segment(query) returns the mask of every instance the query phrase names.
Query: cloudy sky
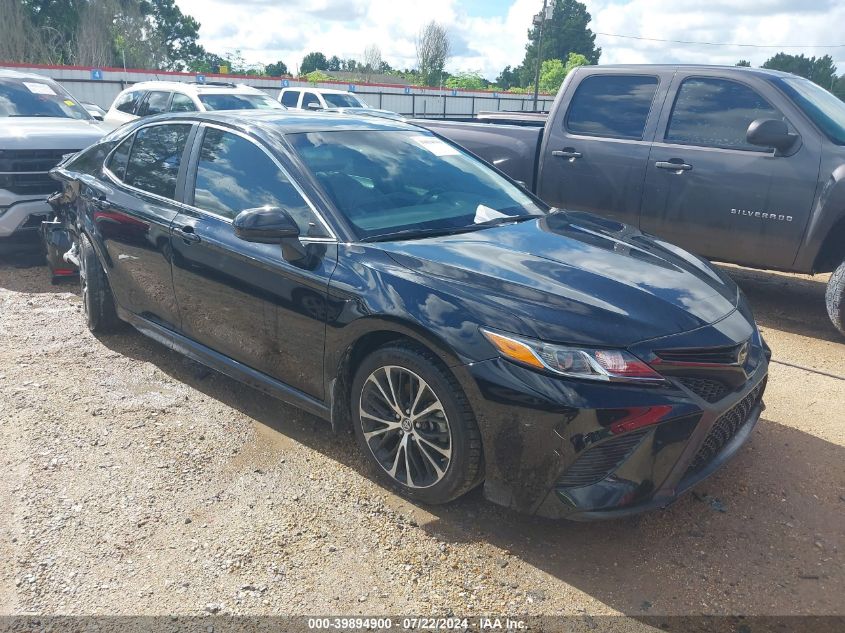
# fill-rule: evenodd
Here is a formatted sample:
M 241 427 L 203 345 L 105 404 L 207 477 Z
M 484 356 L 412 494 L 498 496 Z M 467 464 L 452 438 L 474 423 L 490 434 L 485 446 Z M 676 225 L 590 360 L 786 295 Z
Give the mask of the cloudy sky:
M 225 52 L 240 49 L 246 61 L 267 63 L 282 59 L 293 72 L 307 52 L 316 50 L 343 58 L 362 58 L 365 47 L 374 43 L 380 47 L 384 59 L 396 68 L 413 67 L 415 60 L 414 39 L 422 25 L 433 19 L 447 26 L 452 39 L 453 56 L 446 69 L 450 71 L 479 71 L 492 80 L 505 65 L 518 65 L 522 59 L 531 17 L 542 5 L 542 0 L 177 0 L 178 5 L 201 22 L 201 41 L 210 51 Z M 598 35 L 597 43 L 603 50 L 601 63 L 644 63 L 669 62 L 720 63 L 732 64 L 744 57 L 757 66 L 779 50 L 810 55 L 832 54 L 841 73 L 845 71 L 845 45 L 837 48 L 809 48 L 813 45 L 844 44 L 845 2 L 838 0 L 694 0 L 690 2 L 668 2 L 664 0 L 586 0 L 594 32 L 666 39 L 728 43 L 732 46 L 689 45 L 641 41 Z M 749 48 L 738 44 L 770 45 L 774 48 Z

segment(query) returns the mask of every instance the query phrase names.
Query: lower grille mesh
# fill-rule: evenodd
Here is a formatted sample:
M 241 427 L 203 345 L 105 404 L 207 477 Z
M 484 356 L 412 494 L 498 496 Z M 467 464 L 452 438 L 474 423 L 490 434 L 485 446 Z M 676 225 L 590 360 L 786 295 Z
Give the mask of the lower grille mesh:
M 709 403 L 717 402 L 727 395 L 728 389 L 724 383 L 716 380 L 701 378 L 685 377 L 677 379 L 682 385 Z
M 602 480 L 624 462 L 639 444 L 644 437 L 648 433 L 648 429 L 641 429 L 606 441 L 586 451 L 565 473 L 557 482 L 557 487 L 574 488 L 590 485 Z
M 747 421 L 752 410 L 761 400 L 766 383 L 766 378 L 742 400 L 717 420 L 705 439 L 687 471 L 686 475 L 691 475 L 700 471 L 709 464 Z

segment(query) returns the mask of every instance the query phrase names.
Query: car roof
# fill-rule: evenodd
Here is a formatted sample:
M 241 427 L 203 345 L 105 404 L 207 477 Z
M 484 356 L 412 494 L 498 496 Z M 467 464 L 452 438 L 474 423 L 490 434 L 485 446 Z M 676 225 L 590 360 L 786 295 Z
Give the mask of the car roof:
M 213 123 L 218 123 L 244 130 L 255 128 L 277 134 L 285 134 L 327 131 L 375 131 L 398 130 L 414 131 L 427 134 L 428 131 L 402 121 L 365 115 L 352 115 L 339 112 L 306 112 L 291 110 L 254 110 L 198 112 L 160 115 L 139 119 L 139 122 L 149 123 L 154 121 L 179 120 L 203 121 Z
M 158 90 L 179 91 L 188 94 L 216 94 L 229 93 L 242 94 L 246 93 L 255 94 L 267 94 L 262 91 L 250 86 L 242 84 L 233 84 L 220 82 L 216 83 L 206 83 L 202 84 L 198 83 L 173 81 L 151 80 L 147 81 L 138 82 L 127 88 L 126 91 L 139 89 L 150 90 Z
M 305 90 L 312 92 L 323 94 L 355 94 L 349 91 L 344 90 L 325 88 L 319 88 L 308 86 L 291 86 L 286 88 L 281 91 L 300 90 L 300 91 Z
M 42 74 L 27 72 L 23 72 L 14 70 L 0 69 L 0 78 L 17 79 L 33 79 L 53 82 L 54 80 L 50 77 Z
M 703 71 L 719 71 L 728 74 L 741 73 L 772 77 L 794 77 L 794 74 L 771 69 L 721 65 L 689 64 L 610 64 L 606 65 L 580 67 L 587 69 L 596 69 L 612 71 L 616 70 L 627 71 L 670 70 L 686 72 Z

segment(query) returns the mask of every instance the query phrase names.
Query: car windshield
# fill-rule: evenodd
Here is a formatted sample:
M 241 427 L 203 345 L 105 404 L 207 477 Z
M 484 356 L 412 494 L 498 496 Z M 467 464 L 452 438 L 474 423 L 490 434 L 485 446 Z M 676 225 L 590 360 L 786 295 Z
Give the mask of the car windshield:
M 822 131 L 833 142 L 840 145 L 845 145 L 845 103 L 828 91 L 809 80 L 798 77 L 783 78 L 779 77 L 773 81 L 791 97 L 804 112 Z
M 207 110 L 231 110 L 254 109 L 285 109 L 280 103 L 265 95 L 253 94 L 244 94 L 221 93 L 217 94 L 203 94 L 199 95 L 199 100 Z
M 347 94 L 324 93 L 323 97 L 329 107 L 344 108 L 354 108 L 367 107 L 362 102 L 353 95 Z
M 371 240 L 403 233 L 423 237 L 427 234 L 458 232 L 477 229 L 487 225 L 546 214 L 548 209 L 482 162 L 454 146 L 427 132 L 398 130 L 365 130 L 300 133 L 287 136 L 296 151 L 339 210 L 352 226 L 359 239 Z
M 90 120 L 90 115 L 66 92 L 56 84 L 42 80 L 26 78 L 21 80 L 0 79 L 0 117 L 48 117 Z

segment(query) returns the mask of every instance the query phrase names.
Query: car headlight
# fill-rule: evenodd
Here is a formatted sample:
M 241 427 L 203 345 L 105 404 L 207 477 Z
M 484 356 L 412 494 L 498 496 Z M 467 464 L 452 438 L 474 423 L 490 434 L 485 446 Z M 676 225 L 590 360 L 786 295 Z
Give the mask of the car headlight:
M 664 383 L 665 379 L 644 362 L 625 350 L 587 348 L 552 344 L 537 340 L 513 335 L 500 333 L 481 328 L 482 333 L 504 358 L 520 364 L 566 377 L 602 381 L 653 383 Z

